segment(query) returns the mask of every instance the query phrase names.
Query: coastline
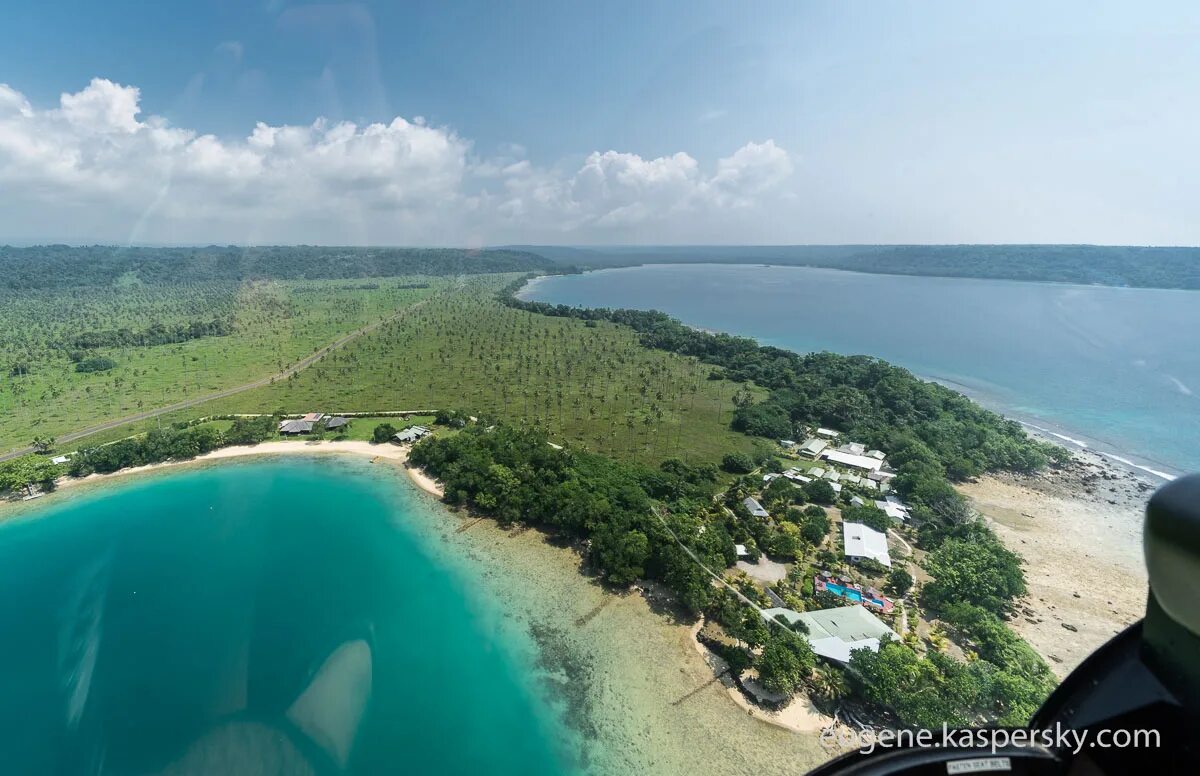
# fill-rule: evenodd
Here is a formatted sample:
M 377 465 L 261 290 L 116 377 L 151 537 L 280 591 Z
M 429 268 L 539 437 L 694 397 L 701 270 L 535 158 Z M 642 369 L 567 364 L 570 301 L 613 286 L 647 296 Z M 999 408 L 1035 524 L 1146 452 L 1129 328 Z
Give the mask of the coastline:
M 1068 464 L 1032 475 L 991 474 L 957 487 L 990 524 L 1005 546 L 1023 558 L 1029 595 L 1017 602 L 1010 624 L 1047 661 L 1057 676 L 1064 677 L 1092 652 L 1143 615 L 1149 582 L 1142 554 L 1141 535 L 1145 504 L 1156 486 L 1131 471 L 1091 451 L 1074 451 Z
M 95 485 L 134 475 L 143 475 L 176 468 L 244 457 L 284 455 L 326 455 L 333 454 L 352 455 L 369 458 L 373 461 L 385 461 L 402 466 L 410 481 L 420 490 L 440 500 L 444 494 L 441 484 L 417 468 L 407 464 L 408 448 L 387 444 L 374 444 L 362 441 L 302 440 L 278 440 L 249 445 L 223 447 L 206 454 L 183 460 L 172 460 L 136 467 L 125 468 L 111 473 L 94 473 L 81 478 L 61 477 L 55 482 L 55 491 L 70 491 L 76 488 Z M 35 501 L 16 503 L 34 504 Z

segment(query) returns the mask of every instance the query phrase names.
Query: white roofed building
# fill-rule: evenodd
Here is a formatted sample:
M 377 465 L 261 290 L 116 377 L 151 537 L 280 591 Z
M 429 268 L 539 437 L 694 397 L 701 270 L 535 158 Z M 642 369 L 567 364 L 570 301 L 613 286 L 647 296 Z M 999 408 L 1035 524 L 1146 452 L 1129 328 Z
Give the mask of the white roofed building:
M 755 499 L 752 497 L 746 497 L 743 501 L 743 503 L 748 510 L 753 516 L 763 518 L 768 518 L 770 513 Z
M 840 432 L 831 429 L 823 428 L 819 428 L 815 431 L 816 435 L 832 439 L 838 437 Z
M 844 553 L 846 557 L 852 560 L 867 558 L 874 560 L 887 567 L 891 568 L 891 562 L 887 544 L 887 538 L 885 534 L 860 523 L 843 522 L 843 533 Z
M 780 607 L 761 610 L 766 621 L 778 622 L 780 617 L 791 626 L 798 622 L 803 623 L 807 629 L 805 636 L 814 652 L 822 657 L 845 664 L 849 662 L 852 651 L 859 649 L 868 649 L 877 653 L 882 642 L 889 640 L 899 640 L 899 636 L 863 606 L 844 606 L 830 609 L 802 612 Z
M 864 455 L 859 455 L 839 450 L 826 450 L 821 455 L 821 457 L 831 462 L 854 468 L 858 468 L 871 472 L 879 470 L 882 465 L 880 460 Z
M 810 456 L 814 458 L 819 457 L 822 451 L 826 449 L 829 444 L 823 440 L 814 437 L 806 440 L 799 448 L 797 452 L 804 455 Z

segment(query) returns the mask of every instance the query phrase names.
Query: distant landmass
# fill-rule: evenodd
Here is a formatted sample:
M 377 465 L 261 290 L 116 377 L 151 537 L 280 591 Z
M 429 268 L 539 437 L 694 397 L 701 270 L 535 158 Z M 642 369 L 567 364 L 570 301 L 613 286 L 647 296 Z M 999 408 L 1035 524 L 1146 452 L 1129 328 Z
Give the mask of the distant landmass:
M 755 263 L 819 267 L 871 273 L 1037 281 L 1154 288 L 1200 289 L 1200 247 L 1095 246 L 1091 245 L 839 245 L 749 246 L 626 246 L 604 247 L 529 246 L 505 246 L 507 250 L 535 253 L 563 266 L 590 269 L 658 263 Z
M 419 275 L 434 276 L 553 270 L 558 264 L 538 254 L 508 249 L 475 250 L 454 248 L 378 248 L 301 246 L 133 247 L 45 245 L 28 247 L 0 246 L 0 289 L 48 289 L 127 282 L 153 284 L 170 284 L 257 279 L 341 279 Z

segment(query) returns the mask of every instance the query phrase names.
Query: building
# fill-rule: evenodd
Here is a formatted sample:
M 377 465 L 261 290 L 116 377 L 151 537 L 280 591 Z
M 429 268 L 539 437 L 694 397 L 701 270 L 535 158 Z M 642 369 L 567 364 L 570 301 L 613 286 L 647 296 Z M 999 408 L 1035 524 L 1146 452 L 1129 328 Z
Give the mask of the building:
M 768 518 L 770 513 L 755 499 L 752 497 L 746 497 L 743 501 L 743 503 L 752 516 L 763 518 Z
M 279 429 L 279 433 L 287 435 L 298 435 L 312 433 L 314 422 L 306 420 L 300 419 L 298 420 L 285 420 L 280 422 Z
M 861 484 L 862 478 L 855 474 L 843 474 L 839 480 L 844 483 L 857 486 Z
M 832 482 L 837 482 L 841 479 L 841 475 L 835 470 L 829 469 L 822 475 L 824 479 L 828 480 Z
M 867 526 L 859 523 L 843 522 L 843 540 L 845 556 L 852 561 L 867 558 L 874 560 L 886 567 L 891 567 L 886 535 Z
M 882 642 L 899 639 L 897 634 L 865 608 L 861 606 L 844 606 L 828 609 L 800 613 L 783 607 L 762 610 L 762 616 L 768 621 L 778 622 L 780 616 L 791 626 L 798 622 L 802 623 L 807 629 L 806 637 L 815 654 L 843 664 L 849 663 L 852 651 L 859 649 L 867 649 L 877 653 Z
M 819 436 L 825 437 L 831 439 L 838 437 L 840 432 L 831 429 L 823 428 L 818 428 L 815 433 Z
M 745 545 L 741 544 L 735 544 L 735 549 L 737 557 L 741 558 L 744 557 L 749 557 L 749 553 Z
M 875 449 L 866 452 L 866 455 L 881 461 L 885 460 L 885 455 L 882 451 Z
M 813 478 L 818 479 L 824 476 L 826 472 L 825 468 L 817 467 L 811 467 L 807 472 L 808 475 Z
M 52 458 L 51 461 L 52 464 L 64 464 L 70 461 L 70 455 L 60 455 Z
M 769 473 L 762 476 L 763 482 L 769 483 L 776 479 L 778 479 L 781 475 L 777 473 Z
M 868 456 L 853 454 L 839 449 L 837 450 L 827 450 L 822 453 L 821 457 L 831 462 L 854 468 L 862 469 L 866 471 L 876 471 L 881 468 L 882 464 L 880 460 Z
M 871 480 L 881 483 L 895 476 L 894 472 L 887 471 L 880 469 L 878 469 L 867 474 L 867 477 Z
M 806 440 L 799 448 L 797 452 L 801 454 L 814 458 L 820 457 L 821 452 L 829 445 L 823 440 L 814 437 Z
M 780 445 L 786 448 L 790 449 L 795 447 L 797 443 L 792 440 L 780 440 Z
M 910 519 L 909 508 L 892 495 L 883 500 L 878 500 L 874 501 L 874 506 L 883 511 L 891 518 L 902 521 L 906 521 Z
M 325 426 L 327 430 L 334 430 L 343 429 L 349 426 L 349 419 L 338 416 L 328 420 Z
M 432 433 L 431 430 L 423 426 L 411 426 L 393 435 L 392 441 L 401 444 L 412 443 Z
M 850 502 L 851 506 L 865 506 L 866 504 L 865 500 L 856 495 L 851 497 Z
M 838 448 L 839 451 L 860 456 L 865 454 L 865 445 L 858 443 L 848 443 Z
M 313 412 L 305 415 L 300 419 L 308 422 L 313 423 L 319 422 L 323 417 L 325 417 L 323 413 L 317 412 Z

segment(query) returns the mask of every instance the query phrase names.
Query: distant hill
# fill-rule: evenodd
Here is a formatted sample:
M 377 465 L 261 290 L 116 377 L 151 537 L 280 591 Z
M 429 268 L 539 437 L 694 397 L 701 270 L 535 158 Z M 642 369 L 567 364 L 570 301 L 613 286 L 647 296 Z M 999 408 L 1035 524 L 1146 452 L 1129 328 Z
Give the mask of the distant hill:
M 1072 245 L 957 245 L 831 246 L 805 245 L 795 246 L 629 246 L 608 247 L 508 246 L 510 250 L 534 252 L 559 264 L 585 268 L 599 268 L 654 263 L 753 263 L 821 267 L 872 273 L 1061 282 L 1115 286 L 1200 289 L 1200 248 Z
M 168 248 L 48 245 L 28 247 L 0 246 L 0 288 L 19 290 L 114 284 L 119 281 L 163 284 L 263 278 L 284 279 L 339 279 L 415 275 L 446 275 L 524 272 L 557 268 L 557 263 L 537 254 L 510 249 L 478 250 L 434 248 L 371 248 L 296 246 Z

